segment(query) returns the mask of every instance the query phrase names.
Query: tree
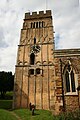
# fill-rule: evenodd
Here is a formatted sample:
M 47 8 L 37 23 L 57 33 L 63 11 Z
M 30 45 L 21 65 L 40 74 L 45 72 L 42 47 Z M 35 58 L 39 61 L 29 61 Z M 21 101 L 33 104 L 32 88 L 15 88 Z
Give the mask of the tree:
M 0 88 L 1 96 L 3 99 L 7 91 L 12 91 L 13 90 L 14 82 L 14 75 L 12 75 L 12 72 L 6 72 L 2 71 L 1 73 L 0 71 Z

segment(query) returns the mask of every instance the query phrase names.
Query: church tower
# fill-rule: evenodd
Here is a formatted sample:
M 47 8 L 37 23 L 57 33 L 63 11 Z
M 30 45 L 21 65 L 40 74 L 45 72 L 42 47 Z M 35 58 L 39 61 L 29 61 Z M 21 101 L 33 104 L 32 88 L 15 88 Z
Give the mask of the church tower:
M 46 13 L 43 12 L 45 11 L 39 11 L 39 13 L 36 12 L 32 12 L 32 14 L 28 13 L 25 13 L 24 24 L 23 22 L 23 27 L 21 30 L 20 42 L 18 46 L 17 62 L 15 70 L 15 74 L 14 93 L 14 100 L 13 107 L 16 108 L 28 108 L 30 103 L 34 104 L 38 109 L 53 109 L 54 101 L 55 98 L 53 97 L 55 96 L 54 89 L 54 63 L 53 65 L 54 59 L 53 51 L 54 49 L 54 39 L 53 26 L 52 19 L 51 10 L 46 10 Z

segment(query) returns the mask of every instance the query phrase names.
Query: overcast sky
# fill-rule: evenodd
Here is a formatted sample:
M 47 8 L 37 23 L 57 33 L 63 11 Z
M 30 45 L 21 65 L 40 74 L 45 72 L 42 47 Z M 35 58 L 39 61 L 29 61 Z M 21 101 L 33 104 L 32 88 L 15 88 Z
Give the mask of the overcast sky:
M 53 19 L 53 23 L 55 34 L 55 48 L 58 49 L 64 49 L 69 48 L 67 49 L 74 48 L 80 48 L 80 5 L 79 7 L 80 1 L 78 0 L 0 0 L 0 71 L 12 71 L 14 74 L 15 70 L 16 60 L 18 46 L 20 38 L 20 31 L 22 27 L 24 16 L 25 13 L 28 12 L 40 11 L 45 10 L 43 11 L 50 9 L 52 10 Z

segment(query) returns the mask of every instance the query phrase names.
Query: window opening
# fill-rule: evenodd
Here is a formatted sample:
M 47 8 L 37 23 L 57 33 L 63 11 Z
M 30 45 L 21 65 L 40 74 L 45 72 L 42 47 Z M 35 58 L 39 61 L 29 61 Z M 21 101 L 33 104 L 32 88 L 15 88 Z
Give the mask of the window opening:
M 70 92 L 70 87 L 69 74 L 67 70 L 65 75 L 66 81 L 66 92 Z
M 34 75 L 34 69 L 30 69 L 29 71 L 29 75 Z
M 35 28 L 35 21 L 33 24 L 33 28 Z
M 41 28 L 41 22 L 39 22 L 39 28 Z
M 73 92 L 77 91 L 75 89 L 75 85 L 74 74 L 72 70 L 71 72 L 71 82 L 72 88 L 72 92 Z
M 33 23 L 31 23 L 31 28 L 33 28 Z
M 34 36 L 34 44 L 36 44 L 36 38 Z
M 40 74 L 40 68 L 37 68 L 36 70 L 36 74 Z
M 34 65 L 35 61 L 35 57 L 34 53 L 31 53 L 30 58 L 30 64 L 33 65 Z
M 68 66 L 68 70 L 70 73 L 71 68 L 69 63 Z
M 40 28 L 44 27 L 44 21 L 40 22 L 31 22 L 31 28 Z
M 42 20 L 42 27 L 44 27 L 44 22 Z
M 73 70 L 70 64 L 69 63 L 65 72 L 65 88 L 66 92 L 76 92 L 75 79 L 75 75 Z
M 36 28 L 38 28 L 38 22 L 36 22 Z

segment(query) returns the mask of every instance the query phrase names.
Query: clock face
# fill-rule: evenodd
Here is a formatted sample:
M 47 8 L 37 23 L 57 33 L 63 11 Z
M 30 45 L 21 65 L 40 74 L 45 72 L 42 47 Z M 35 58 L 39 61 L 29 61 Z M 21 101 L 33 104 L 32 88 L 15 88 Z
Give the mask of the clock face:
M 33 45 L 31 48 L 33 52 L 38 53 L 40 50 L 40 46 L 38 45 Z

